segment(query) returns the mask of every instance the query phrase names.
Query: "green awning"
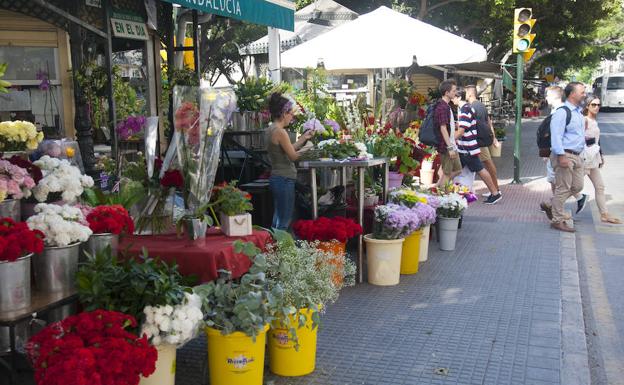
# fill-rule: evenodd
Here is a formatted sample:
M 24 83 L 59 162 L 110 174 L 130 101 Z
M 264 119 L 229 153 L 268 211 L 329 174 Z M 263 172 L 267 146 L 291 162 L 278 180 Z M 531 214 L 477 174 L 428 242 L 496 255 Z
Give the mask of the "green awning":
M 195 9 L 203 12 L 216 14 L 222 16 L 241 20 L 291 31 L 294 31 L 294 20 L 295 4 L 289 0 L 164 0 L 187 8 Z

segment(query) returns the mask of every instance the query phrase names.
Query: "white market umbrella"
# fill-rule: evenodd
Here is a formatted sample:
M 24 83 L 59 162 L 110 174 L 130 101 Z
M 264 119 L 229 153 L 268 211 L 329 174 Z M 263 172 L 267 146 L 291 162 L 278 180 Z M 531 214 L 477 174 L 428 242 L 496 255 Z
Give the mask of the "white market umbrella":
M 412 65 L 415 59 L 419 66 L 471 63 L 485 61 L 487 57 L 485 48 L 478 44 L 383 6 L 378 9 L 297 46 L 283 53 L 281 59 L 282 67 L 298 68 L 315 67 L 321 60 L 327 70 L 346 69 L 366 69 L 408 67 Z

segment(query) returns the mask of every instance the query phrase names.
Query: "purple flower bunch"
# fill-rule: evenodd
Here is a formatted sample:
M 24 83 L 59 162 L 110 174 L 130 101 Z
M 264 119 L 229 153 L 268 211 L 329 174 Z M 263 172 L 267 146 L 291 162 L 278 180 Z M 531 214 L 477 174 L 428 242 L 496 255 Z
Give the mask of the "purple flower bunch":
M 335 121 L 331 119 L 325 119 L 323 122 L 323 123 L 327 128 L 331 128 L 331 129 L 334 133 L 338 133 L 339 132 L 341 128 L 339 124 Z
M 419 218 L 421 223 L 421 227 L 423 227 L 434 224 L 436 221 L 437 216 L 436 209 L 432 207 L 432 206 L 428 204 L 419 203 L 414 207 L 412 209 L 416 214 Z
M 304 131 L 311 131 L 315 133 L 324 133 L 326 130 L 322 123 L 317 119 L 315 118 L 311 118 L 303 124 L 303 127 Z
M 389 203 L 389 204 L 378 206 L 375 209 L 373 232 L 374 239 L 399 239 L 404 238 L 420 228 L 421 226 L 421 220 L 416 210 L 400 205 Z
M 49 90 L 51 83 L 49 79 L 49 75 L 47 71 L 39 69 L 36 73 L 36 77 L 40 82 L 39 86 L 38 87 L 40 90 L 45 91 Z
M 118 124 L 116 128 L 117 135 L 120 139 L 125 140 L 129 138 L 134 135 L 136 135 L 142 131 L 145 125 L 146 120 L 145 116 L 139 115 L 141 116 L 129 116 Z

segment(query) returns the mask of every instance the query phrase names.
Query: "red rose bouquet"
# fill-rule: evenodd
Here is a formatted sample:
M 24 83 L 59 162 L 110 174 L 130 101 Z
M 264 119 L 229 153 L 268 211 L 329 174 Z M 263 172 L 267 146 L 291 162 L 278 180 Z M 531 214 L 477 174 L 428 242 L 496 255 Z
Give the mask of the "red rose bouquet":
M 39 253 L 43 251 L 44 245 L 44 234 L 38 230 L 31 230 L 25 222 L 16 222 L 9 218 L 0 218 L 0 261 L 12 262 L 30 253 Z
M 140 338 L 126 330 L 129 327 L 137 327 L 137 322 L 133 317 L 119 312 L 96 310 L 75 315 L 50 325 L 29 340 L 26 350 L 35 370 L 35 378 L 38 385 L 53 385 L 138 385 L 141 375 L 147 377 L 155 371 L 155 364 L 157 357 L 157 350 L 149 344 L 145 336 Z
M 125 233 L 126 234 L 132 234 L 134 231 L 134 223 L 127 210 L 122 205 L 111 205 L 109 206 L 98 206 L 91 211 L 86 217 L 90 229 L 96 234 L 108 233 L 117 234 Z
M 362 233 L 362 227 L 351 219 L 340 217 L 326 218 L 328 217 L 320 217 L 316 220 L 302 220 L 296 221 L 293 225 L 293 229 L 298 238 L 308 241 L 330 241 L 335 240 L 344 243 L 349 239 Z
M 169 187 L 182 188 L 184 183 L 184 180 L 182 174 L 179 170 L 174 169 L 166 170 L 160 181 L 161 186 L 165 187 Z

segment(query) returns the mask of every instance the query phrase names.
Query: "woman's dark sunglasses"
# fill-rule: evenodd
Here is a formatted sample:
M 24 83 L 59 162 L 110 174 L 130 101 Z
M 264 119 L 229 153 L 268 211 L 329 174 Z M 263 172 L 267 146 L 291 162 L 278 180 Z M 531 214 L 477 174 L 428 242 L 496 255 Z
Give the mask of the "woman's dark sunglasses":
M 602 105 L 599 103 L 590 103 L 590 106 L 595 107 L 597 107 L 595 106 L 599 107 Z

